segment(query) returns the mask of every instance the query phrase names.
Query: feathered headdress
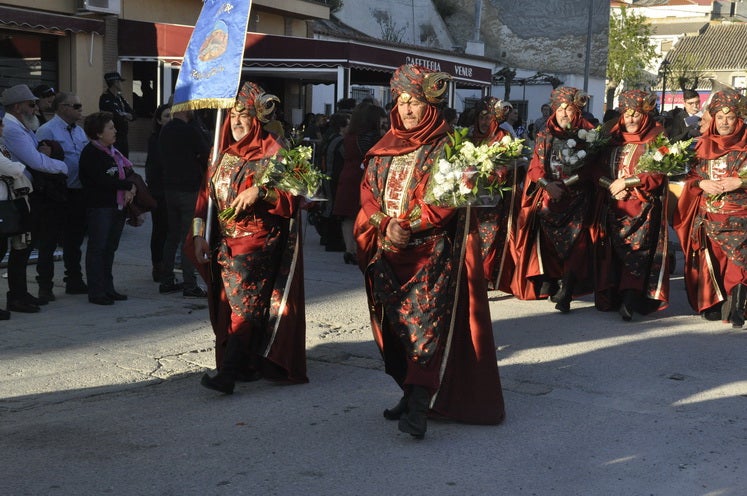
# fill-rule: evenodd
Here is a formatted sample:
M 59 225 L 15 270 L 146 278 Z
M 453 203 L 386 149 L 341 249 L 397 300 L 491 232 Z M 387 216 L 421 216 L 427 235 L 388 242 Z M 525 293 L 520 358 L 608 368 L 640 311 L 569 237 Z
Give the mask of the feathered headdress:
M 446 91 L 448 88 L 448 83 L 451 78 L 449 74 L 441 72 L 435 72 L 421 66 L 411 64 L 407 64 L 399 67 L 395 72 L 390 82 L 390 87 L 394 101 L 398 99 L 402 94 L 404 98 L 414 98 L 435 105 L 442 103 L 446 97 Z
M 250 114 L 261 122 L 266 123 L 273 112 L 275 108 L 275 104 L 280 102 L 279 98 L 274 95 L 266 93 L 261 87 L 252 82 L 245 82 L 242 87 L 237 96 L 234 108 L 239 111 L 248 110 Z

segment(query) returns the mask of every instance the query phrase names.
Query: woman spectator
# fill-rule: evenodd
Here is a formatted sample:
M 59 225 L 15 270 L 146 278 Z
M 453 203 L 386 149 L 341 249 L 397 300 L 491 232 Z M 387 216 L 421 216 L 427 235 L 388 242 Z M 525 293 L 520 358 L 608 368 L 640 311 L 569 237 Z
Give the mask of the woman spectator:
M 137 190 L 136 186 L 126 179 L 132 168 L 132 163 L 113 146 L 116 140 L 116 130 L 114 126 L 112 113 L 106 112 L 98 112 L 88 115 L 84 122 L 84 129 L 91 142 L 82 150 L 80 158 L 80 179 L 83 186 L 87 209 L 88 240 L 86 254 L 86 273 L 88 280 L 88 294 L 89 302 L 100 305 L 111 305 L 116 301 L 126 300 L 128 296 L 118 293 L 114 288 L 112 271 L 114 259 L 126 218 L 126 206 L 133 200 Z
M 162 162 L 160 158 L 158 141 L 161 129 L 171 118 L 170 104 L 163 104 L 158 106 L 153 116 L 152 131 L 148 141 L 148 148 L 145 166 L 146 181 L 150 192 L 157 203 L 157 207 L 151 211 L 152 228 L 151 230 L 150 247 L 152 266 L 152 278 L 154 282 L 159 282 L 162 267 L 163 251 L 168 230 L 168 213 L 163 182 L 163 173 Z
M 348 129 L 343 141 L 344 151 L 344 162 L 337 185 L 333 215 L 342 218 L 342 232 L 346 248 L 344 255 L 344 262 L 350 264 L 357 264 L 355 241 L 353 235 L 353 226 L 355 218 L 360 208 L 360 190 L 361 180 L 364 174 L 363 158 L 368 151 L 381 137 L 388 127 L 386 111 L 379 106 L 368 103 L 361 103 L 352 113 Z
M 607 311 L 617 307 L 623 320 L 630 321 L 635 312 L 643 314 L 668 306 L 669 272 L 666 262 L 669 250 L 664 200 L 668 191 L 666 176 L 661 173 L 636 172 L 638 161 L 647 150 L 648 144 L 666 130 L 649 115 L 656 102 L 656 96 L 652 93 L 640 90 L 629 90 L 619 96 L 620 116 L 610 132 L 612 139 L 610 151 L 606 156 L 606 168 L 600 183 L 605 190 L 598 197 L 598 205 L 595 211 L 598 215 L 599 237 L 595 243 L 595 303 L 598 310 Z
M 468 210 L 437 207 L 424 202 L 425 189 L 432 167 L 444 155 L 450 129 L 438 108 L 448 89 L 449 74 L 433 72 L 421 66 L 403 65 L 395 71 L 390 84 L 395 105 L 391 113 L 391 129 L 366 155 L 367 166 L 361 189 L 361 209 L 355 224 L 360 265 L 363 269 L 374 336 L 385 363 L 385 370 L 403 390 L 403 397 L 395 407 L 384 411 L 385 418 L 398 421 L 399 430 L 420 439 L 426 434 L 428 412 L 459 421 L 481 424 L 499 424 L 505 415 L 487 298 L 479 252 L 479 237 L 474 229 L 469 229 Z
M 690 305 L 707 320 L 722 320 L 730 323 L 735 329 L 744 326 L 747 295 L 747 183 L 747 129 L 743 117 L 745 106 L 744 98 L 735 90 L 727 89 L 715 93 L 707 109 L 713 120 L 695 148 L 697 161 L 688 174 L 673 222 L 683 248 L 685 263 L 685 284 Z
M 217 375 L 204 374 L 201 380 L 203 387 L 232 395 L 236 380 L 257 380 L 262 377 L 288 383 L 307 383 L 305 347 L 305 313 L 299 199 L 289 193 L 257 184 L 257 178 L 283 146 L 274 136 L 262 128 L 279 99 L 253 83 L 245 82 L 221 130 L 219 146 L 220 156 L 209 168 L 195 208 L 192 233 L 187 237 L 185 253 L 195 256 L 195 264 L 208 285 L 208 299 L 213 330 L 215 334 Z M 218 213 L 234 208 L 234 214 L 208 218 L 208 201 L 214 202 Z M 206 239 L 205 227 L 208 222 L 214 227 L 210 242 Z
M 26 313 L 35 313 L 40 311 L 39 306 L 31 302 L 12 298 L 12 294 L 26 294 L 26 252 L 29 248 L 31 239 L 28 233 L 24 234 L 0 235 L 0 260 L 4 259 L 10 241 L 10 252 L 7 264 L 8 289 L 7 310 L 0 309 L 0 320 L 9 320 L 11 311 Z M 25 175 L 26 168 L 22 163 L 10 160 L 11 153 L 0 143 L 0 200 L 5 200 L 17 198 L 24 198 L 28 207 L 28 196 L 33 189 L 31 182 Z M 4 127 L 2 118 L 0 118 L 0 137 L 2 137 Z

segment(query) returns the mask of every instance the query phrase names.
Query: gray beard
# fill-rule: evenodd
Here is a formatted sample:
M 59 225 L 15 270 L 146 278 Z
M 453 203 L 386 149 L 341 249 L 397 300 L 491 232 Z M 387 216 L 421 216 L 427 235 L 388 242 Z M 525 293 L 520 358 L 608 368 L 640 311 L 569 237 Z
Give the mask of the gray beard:
M 30 116 L 25 116 L 25 115 L 21 117 L 21 122 L 29 129 L 34 132 L 40 127 L 40 123 L 38 118 L 34 113 Z

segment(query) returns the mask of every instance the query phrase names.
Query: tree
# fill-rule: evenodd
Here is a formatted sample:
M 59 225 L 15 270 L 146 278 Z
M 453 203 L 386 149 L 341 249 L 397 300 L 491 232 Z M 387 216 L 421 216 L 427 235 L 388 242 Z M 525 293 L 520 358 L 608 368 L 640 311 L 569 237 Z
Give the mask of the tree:
M 695 57 L 691 54 L 686 54 L 685 56 L 673 57 L 670 66 L 670 75 L 671 81 L 676 82 L 681 91 L 690 90 L 695 90 L 698 86 L 701 79 L 707 76 L 699 69 L 698 65 L 695 61 Z
M 621 7 L 619 14 L 611 12 L 610 21 L 607 72 L 607 81 L 606 108 L 610 109 L 614 107 L 613 103 L 616 91 L 623 81 L 627 88 L 633 88 L 649 83 L 645 69 L 656 56 L 656 51 L 650 40 L 651 30 L 646 17 L 629 11 L 626 7 Z

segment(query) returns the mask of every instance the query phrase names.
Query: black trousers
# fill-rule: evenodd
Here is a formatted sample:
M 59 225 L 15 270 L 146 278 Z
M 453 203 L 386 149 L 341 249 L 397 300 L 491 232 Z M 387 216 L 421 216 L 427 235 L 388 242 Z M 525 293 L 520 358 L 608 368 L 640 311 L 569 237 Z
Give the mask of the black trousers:
M 29 257 L 32 249 L 29 247 L 19 250 L 10 248 L 7 267 L 8 279 L 8 301 L 22 299 L 27 294 L 27 286 L 26 269 Z M 3 259 L 8 249 L 9 241 L 9 237 L 5 236 L 0 236 L 0 260 Z
M 85 199 L 82 189 L 68 189 L 67 191 L 67 200 L 63 202 L 52 202 L 39 195 L 31 194 L 31 209 L 33 222 L 32 231 L 32 244 L 38 250 L 37 271 L 36 279 L 40 288 L 51 289 L 53 285 L 54 271 L 54 253 L 60 241 L 63 247 L 63 257 L 67 281 L 82 281 L 81 255 L 81 248 L 86 232 L 86 214 Z

